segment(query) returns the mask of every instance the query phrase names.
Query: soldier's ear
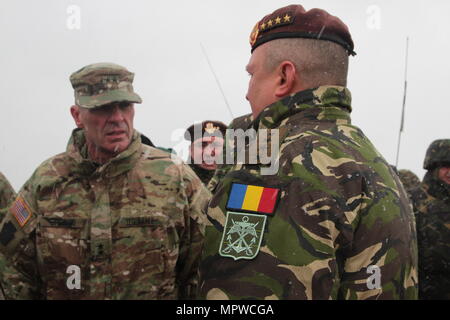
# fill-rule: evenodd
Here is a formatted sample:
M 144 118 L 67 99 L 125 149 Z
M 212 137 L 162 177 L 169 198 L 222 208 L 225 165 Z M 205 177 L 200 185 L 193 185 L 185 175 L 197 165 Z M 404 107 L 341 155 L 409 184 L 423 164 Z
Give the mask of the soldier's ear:
M 278 79 L 277 87 L 275 91 L 275 95 L 279 98 L 285 97 L 293 92 L 296 84 L 296 68 L 294 64 L 290 61 L 282 61 L 278 67 Z
M 80 128 L 84 128 L 83 121 L 82 123 L 81 116 L 81 112 L 79 107 L 75 105 L 74 105 L 70 107 L 71 114 L 74 120 L 77 127 Z

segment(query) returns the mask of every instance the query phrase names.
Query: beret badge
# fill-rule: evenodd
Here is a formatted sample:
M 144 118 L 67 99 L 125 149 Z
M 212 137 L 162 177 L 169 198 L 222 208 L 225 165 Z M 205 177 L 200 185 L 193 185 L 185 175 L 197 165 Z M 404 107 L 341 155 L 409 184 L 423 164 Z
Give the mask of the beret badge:
M 253 46 L 256 41 L 259 34 L 259 23 L 257 23 L 254 27 L 250 35 L 250 45 Z

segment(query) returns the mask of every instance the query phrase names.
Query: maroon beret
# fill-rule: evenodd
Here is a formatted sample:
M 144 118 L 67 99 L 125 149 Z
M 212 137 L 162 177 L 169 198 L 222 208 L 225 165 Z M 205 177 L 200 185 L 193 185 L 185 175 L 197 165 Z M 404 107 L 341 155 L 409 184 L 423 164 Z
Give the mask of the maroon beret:
M 300 5 L 290 5 L 279 9 L 261 19 L 255 26 L 250 36 L 251 53 L 260 45 L 269 41 L 282 38 L 306 38 L 324 40 L 335 42 L 345 48 L 349 54 L 355 55 L 354 48 L 354 44 L 347 26 L 337 17 L 332 15 L 321 9 L 312 9 L 307 11 Z

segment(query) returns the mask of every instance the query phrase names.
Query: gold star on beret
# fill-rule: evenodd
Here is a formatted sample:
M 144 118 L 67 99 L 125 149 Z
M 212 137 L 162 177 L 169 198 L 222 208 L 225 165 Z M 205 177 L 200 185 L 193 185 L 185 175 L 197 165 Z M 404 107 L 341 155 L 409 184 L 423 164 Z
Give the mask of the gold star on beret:
M 315 8 L 307 11 L 300 5 L 290 5 L 278 9 L 262 18 L 257 25 L 260 26 L 257 35 L 252 31 L 251 53 L 259 46 L 264 43 L 277 39 L 286 38 L 306 38 L 323 41 L 330 41 L 338 44 L 344 48 L 349 55 L 355 55 L 354 48 L 354 44 L 348 28 L 339 18 L 330 14 L 324 10 Z

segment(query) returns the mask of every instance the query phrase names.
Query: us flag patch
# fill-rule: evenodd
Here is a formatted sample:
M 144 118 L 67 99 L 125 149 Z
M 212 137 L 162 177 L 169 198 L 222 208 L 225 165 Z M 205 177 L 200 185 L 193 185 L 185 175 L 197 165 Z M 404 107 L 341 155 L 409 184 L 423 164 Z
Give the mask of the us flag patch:
M 19 197 L 18 197 L 10 209 L 11 212 L 16 219 L 20 226 L 21 227 L 23 227 L 28 221 L 31 217 L 31 210 L 23 198 Z

